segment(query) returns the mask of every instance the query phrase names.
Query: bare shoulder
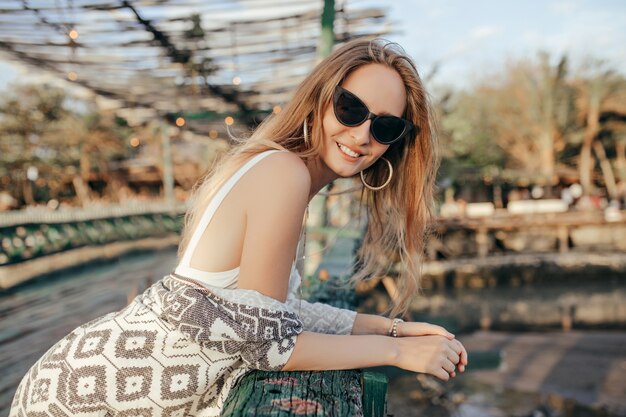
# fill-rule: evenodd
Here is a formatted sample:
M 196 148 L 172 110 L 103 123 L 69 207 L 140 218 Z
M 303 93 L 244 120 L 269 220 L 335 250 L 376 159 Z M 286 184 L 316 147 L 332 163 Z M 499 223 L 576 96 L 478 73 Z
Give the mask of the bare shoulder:
M 303 160 L 295 154 L 290 152 L 276 152 L 260 160 L 250 171 L 246 177 L 244 186 L 247 190 L 248 195 L 257 196 L 269 193 L 274 196 L 285 198 L 297 198 L 308 197 L 311 181 L 310 174 Z
M 311 179 L 307 167 L 297 155 L 286 152 L 278 152 L 267 156 L 256 164 L 246 175 L 242 190 L 245 194 L 246 228 L 241 258 L 238 288 L 252 289 L 283 302 L 287 296 L 288 284 L 304 214 L 310 190 Z

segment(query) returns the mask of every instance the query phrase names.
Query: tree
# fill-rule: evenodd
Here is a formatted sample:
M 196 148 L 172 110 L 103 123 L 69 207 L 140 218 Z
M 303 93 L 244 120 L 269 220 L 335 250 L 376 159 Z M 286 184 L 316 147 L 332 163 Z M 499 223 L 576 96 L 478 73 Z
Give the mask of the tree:
M 468 91 L 458 94 L 451 109 L 443 118 L 444 131 L 449 131 L 451 150 L 456 162 L 465 161 L 482 168 L 476 172 L 494 171 L 494 167 L 505 168 L 515 176 L 523 177 L 529 181 L 551 185 L 556 177 L 555 172 L 560 153 L 576 130 L 575 91 L 567 79 L 567 56 L 561 57 L 556 64 L 551 64 L 549 54 L 540 53 L 537 61 L 520 61 L 511 63 L 500 76 L 491 76 Z
M 603 128 L 601 117 L 604 112 L 614 111 L 626 115 L 626 106 L 623 102 L 626 98 L 626 80 L 609 67 L 605 61 L 591 60 L 585 66 L 579 77 L 575 82 L 579 95 L 578 105 L 579 117 L 583 126 L 583 137 L 578 164 L 581 182 L 585 194 L 590 194 L 594 192 L 593 174 L 594 164 L 592 153 L 592 148 L 598 157 L 609 195 L 615 197 L 617 190 L 614 176 L 611 165 L 608 161 L 604 147 L 599 136 Z M 620 149 L 621 143 L 621 133 L 617 133 L 616 148 Z M 613 126 L 613 130 L 620 130 L 618 126 Z M 610 130 L 611 125 L 604 125 Z
M 15 88 L 14 94 L 6 98 L 0 105 L 0 133 L 1 141 L 0 145 L 2 166 L 0 174 L 9 176 L 14 184 L 14 188 L 18 193 L 15 197 L 27 204 L 34 204 L 32 185 L 32 179 L 36 177 L 32 173 L 30 181 L 27 177 L 28 171 L 33 172 L 38 162 L 49 154 L 44 142 L 44 137 L 49 130 L 62 119 L 67 117 L 68 113 L 63 106 L 65 96 L 62 91 L 44 86 L 20 85 Z
M 33 184 L 42 195 L 44 201 L 50 198 L 58 199 L 67 194 L 79 196 L 81 203 L 86 203 L 90 197 L 88 183 L 94 174 L 108 175 L 111 160 L 124 158 L 130 153 L 126 140 L 131 132 L 125 122 L 112 114 L 98 113 L 89 102 L 71 100 L 62 90 L 49 86 L 17 85 L 0 103 L 0 176 L 20 205 L 36 204 L 37 198 L 33 192 Z M 80 111 L 70 110 L 70 104 L 74 104 Z M 27 177 L 30 168 L 31 180 Z M 73 190 L 67 190 L 68 184 Z M 36 171 L 36 178 L 31 174 Z
M 523 179 L 530 183 L 551 184 L 558 178 L 557 168 L 577 169 L 586 195 L 594 192 L 595 178 L 602 178 L 610 198 L 617 198 L 626 192 L 626 79 L 615 71 L 604 61 L 588 61 L 583 69 L 572 76 L 568 75 L 567 57 L 563 56 L 553 65 L 547 53 L 540 53 L 537 60 L 512 62 L 500 76 L 491 76 L 468 91 L 455 93 L 454 99 L 442 107 L 444 142 L 447 146 L 443 168 L 461 177 L 469 172 L 484 176 L 490 165 L 506 169 L 510 180 Z M 593 154 L 598 159 L 597 172 Z

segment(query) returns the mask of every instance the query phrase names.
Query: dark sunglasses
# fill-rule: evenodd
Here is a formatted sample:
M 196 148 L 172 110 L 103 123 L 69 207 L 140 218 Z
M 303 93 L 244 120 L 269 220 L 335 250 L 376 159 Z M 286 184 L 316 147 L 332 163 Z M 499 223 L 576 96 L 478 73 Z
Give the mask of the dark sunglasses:
M 370 127 L 371 133 L 375 140 L 382 144 L 389 145 L 399 140 L 414 131 L 417 133 L 419 129 L 406 119 L 394 116 L 380 116 L 370 112 L 366 105 L 355 95 L 340 86 L 337 86 L 334 93 L 333 104 L 335 115 L 338 121 L 344 125 L 350 127 L 358 126 L 368 120 L 372 120 Z

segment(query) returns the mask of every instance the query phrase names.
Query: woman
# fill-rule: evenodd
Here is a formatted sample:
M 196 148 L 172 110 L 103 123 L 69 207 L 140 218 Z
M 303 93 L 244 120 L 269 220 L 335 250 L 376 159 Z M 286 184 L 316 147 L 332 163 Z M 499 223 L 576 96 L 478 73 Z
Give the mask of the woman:
M 249 370 L 312 370 L 345 369 L 390 365 L 448 380 L 467 366 L 467 352 L 454 336 L 439 326 L 363 314 L 297 299 L 300 277 L 294 264 L 308 201 L 322 188 L 337 178 L 359 176 L 363 183 L 368 225 L 361 251 L 362 264 L 353 281 L 383 272 L 388 265 L 378 254 L 396 252 L 404 269 L 398 281 L 403 295 L 393 309 L 393 316 L 406 310 L 419 285 L 418 264 L 426 225 L 431 217 L 432 190 L 436 167 L 435 138 L 426 94 L 412 61 L 393 44 L 378 41 L 352 41 L 334 51 L 304 80 L 283 112 L 268 118 L 249 139 L 235 148 L 195 191 L 181 246 L 181 260 L 176 269 L 123 309 L 81 326 L 50 349 L 29 371 L 16 392 L 11 415 L 38 411 L 61 415 L 219 415 L 231 387 Z

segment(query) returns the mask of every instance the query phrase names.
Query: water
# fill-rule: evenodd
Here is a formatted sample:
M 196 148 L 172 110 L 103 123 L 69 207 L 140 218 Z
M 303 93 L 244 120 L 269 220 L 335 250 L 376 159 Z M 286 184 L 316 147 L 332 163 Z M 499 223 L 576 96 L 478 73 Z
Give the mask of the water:
M 469 376 L 462 376 L 449 383 L 440 383 L 421 376 L 407 376 L 397 377 L 391 382 L 389 388 L 387 414 L 397 417 L 427 416 L 432 417 L 524 417 L 617 417 L 625 414 L 616 413 L 601 407 L 590 407 L 582 405 L 573 400 L 557 394 L 553 394 L 526 392 L 482 383 Z
M 414 321 L 437 322 L 453 332 L 468 332 L 480 329 L 511 331 L 574 329 L 607 329 L 626 330 L 626 273 L 622 276 L 599 276 L 591 274 L 584 278 L 578 277 L 574 279 L 549 281 L 549 277 L 527 283 L 505 284 L 482 288 L 452 288 L 424 290 L 421 296 L 416 297 L 411 309 Z M 369 311 L 384 311 L 390 298 L 380 285 L 373 294 L 367 294 L 360 304 Z
M 541 274 L 541 270 L 536 270 L 537 275 L 530 275 L 523 271 L 517 271 L 527 279 L 497 280 L 498 284 L 481 288 L 446 288 L 426 290 L 412 303 L 412 320 L 439 324 L 456 334 L 469 351 L 470 367 L 472 363 L 472 353 L 500 351 L 503 362 L 498 369 L 472 371 L 458 377 L 453 382 L 443 384 L 441 398 L 434 397 L 435 403 L 425 401 L 414 377 L 395 377 L 389 392 L 391 404 L 399 408 L 394 414 L 398 416 L 550 416 L 626 416 L 626 284 L 626 274 L 598 274 L 592 268 L 575 274 Z M 360 306 L 371 312 L 380 312 L 387 308 L 389 297 L 381 285 L 361 300 Z M 560 398 L 564 406 L 549 405 Z

